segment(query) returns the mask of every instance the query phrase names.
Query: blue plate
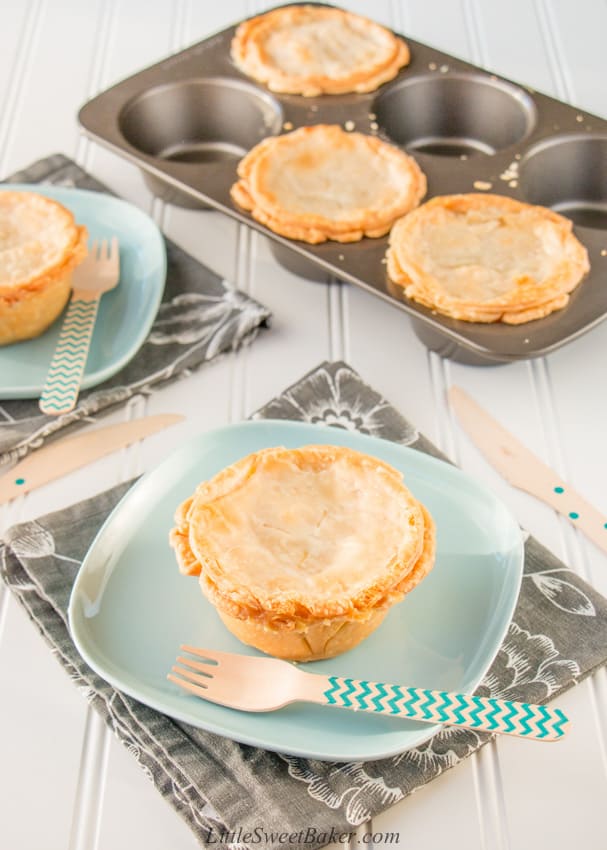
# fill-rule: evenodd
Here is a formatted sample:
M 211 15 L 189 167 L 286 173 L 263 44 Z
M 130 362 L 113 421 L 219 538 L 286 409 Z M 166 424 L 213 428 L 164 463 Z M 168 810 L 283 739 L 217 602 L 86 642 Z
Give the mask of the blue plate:
M 339 761 L 378 759 L 417 746 L 438 730 L 439 726 L 298 703 L 271 713 L 257 714 L 239 712 L 190 696 L 165 679 L 182 643 L 249 654 L 259 654 L 230 635 L 199 589 L 197 578 L 181 576 L 167 540 L 176 506 L 194 491 L 197 484 L 248 453 L 272 445 L 292 447 L 313 443 L 345 445 L 381 458 L 402 471 L 409 489 L 429 508 L 437 523 L 437 562 L 429 576 L 399 604 L 393 607 L 383 624 L 358 647 L 336 658 L 306 665 L 307 670 L 352 677 L 469 692 L 480 682 L 498 651 L 518 597 L 523 565 L 523 544 L 519 526 L 504 506 L 489 492 L 458 469 L 415 450 L 353 432 L 301 423 L 269 420 L 243 423 L 200 435 L 142 478 L 121 501 L 97 535 L 79 572 L 70 600 L 69 617 L 72 636 L 85 661 L 112 685 L 168 715 L 235 740 L 284 753 Z
M 35 192 L 58 201 L 73 213 L 78 223 L 87 226 L 90 239 L 118 236 L 120 244 L 121 275 L 119 286 L 102 296 L 82 383 L 83 389 L 95 386 L 112 376 L 131 360 L 143 343 L 154 320 L 163 292 L 166 275 L 166 255 L 163 237 L 154 222 L 141 210 L 125 201 L 103 193 L 72 188 L 39 185 L 5 184 L 0 187 L 0 191 L 25 190 Z M 0 399 L 34 398 L 40 395 L 56 344 L 62 321 L 62 315 L 44 334 L 35 339 L 0 347 Z

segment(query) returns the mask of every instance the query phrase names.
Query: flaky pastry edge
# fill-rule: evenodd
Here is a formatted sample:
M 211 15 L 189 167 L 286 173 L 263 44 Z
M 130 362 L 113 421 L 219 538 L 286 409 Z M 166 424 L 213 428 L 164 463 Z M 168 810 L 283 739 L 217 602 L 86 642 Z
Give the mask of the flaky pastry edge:
M 229 616 L 261 624 L 268 629 L 305 630 L 310 624 L 335 620 L 364 621 L 377 611 L 389 607 L 399 601 L 425 577 L 434 564 L 436 543 L 434 523 L 426 508 L 414 498 L 402 481 L 402 476 L 393 467 L 367 455 L 344 447 L 328 446 L 306 446 L 299 449 L 270 448 L 253 453 L 223 470 L 207 482 L 201 484 L 194 495 L 182 502 L 175 514 L 175 526 L 168 536 L 181 572 L 188 575 L 197 575 L 203 592 L 212 604 Z M 225 494 L 226 488 L 237 487 L 255 471 L 255 465 L 260 456 L 288 453 L 290 458 L 300 455 L 306 465 L 344 459 L 382 469 L 398 494 L 407 499 L 419 533 L 405 560 L 392 559 L 385 567 L 384 574 L 365 588 L 350 596 L 334 600 L 306 600 L 304 596 L 268 594 L 265 598 L 258 591 L 255 596 L 247 588 L 233 582 L 215 559 L 209 560 L 203 551 L 194 551 L 191 544 L 189 517 L 196 498 L 213 500 L 218 493 Z
M 376 137 L 358 133 L 347 133 L 338 125 L 315 125 L 302 127 L 285 135 L 267 138 L 254 147 L 240 162 L 238 168 L 239 180 L 231 187 L 231 198 L 241 207 L 251 213 L 252 217 L 274 232 L 287 238 L 317 244 L 330 240 L 345 243 L 360 241 L 363 237 L 378 238 L 388 233 L 396 220 L 416 207 L 424 196 L 427 189 L 426 177 L 415 159 L 399 149 Z M 263 191 L 262 178 L 264 161 L 271 157 L 276 148 L 290 144 L 292 138 L 324 132 L 329 136 L 334 136 L 337 130 L 349 138 L 360 139 L 368 148 L 372 156 L 383 156 L 399 164 L 410 178 L 407 194 L 391 205 L 375 212 L 355 207 L 349 220 L 335 221 L 325 216 L 293 213 L 283 207 Z
M 244 73 L 262 83 L 275 93 L 300 94 L 308 98 L 324 94 L 365 93 L 377 90 L 381 85 L 393 79 L 403 67 L 409 64 L 410 52 L 407 43 L 382 26 L 362 16 L 339 9 L 326 9 L 309 5 L 276 9 L 243 22 L 238 27 L 231 44 L 231 56 L 237 67 Z M 346 20 L 364 21 L 366 27 L 371 27 L 382 35 L 391 48 L 387 55 L 368 67 L 364 67 L 348 75 L 336 78 L 325 75 L 289 75 L 275 67 L 263 49 L 264 38 L 268 31 L 287 20 L 292 24 L 309 16 L 311 11 L 320 17 L 340 17 Z
M 572 222 L 549 208 L 525 203 L 505 196 L 470 193 L 458 195 L 437 196 L 395 222 L 391 230 L 386 258 L 388 275 L 391 281 L 403 287 L 405 296 L 440 314 L 464 321 L 484 323 L 500 322 L 516 325 L 543 318 L 556 310 L 563 309 L 569 301 L 569 294 L 579 285 L 590 268 L 587 250 L 574 235 Z M 408 271 L 403 268 L 402 257 L 404 250 L 401 245 L 399 254 L 399 242 L 412 225 L 434 208 L 455 208 L 463 213 L 495 204 L 502 206 L 505 212 L 535 211 L 539 220 L 548 221 L 555 225 L 562 243 L 567 242 L 574 249 L 575 259 L 565 264 L 565 269 L 541 282 L 523 279 L 508 292 L 500 297 L 481 302 L 455 298 L 440 287 L 432 275 L 426 274 L 415 263 L 415 255 L 407 258 Z M 415 279 L 411 272 L 412 265 L 416 269 Z
M 18 196 L 23 196 L 25 200 L 35 199 L 37 204 L 42 200 L 45 205 L 55 209 L 66 220 L 68 232 L 71 232 L 71 237 L 60 258 L 42 272 L 23 281 L 18 284 L 4 285 L 0 284 L 0 301 L 4 301 L 7 305 L 20 300 L 32 297 L 38 291 L 65 277 L 72 272 L 74 268 L 84 260 L 88 253 L 87 246 L 88 232 L 86 227 L 75 223 L 75 219 L 71 211 L 58 202 L 33 192 L 12 191 L 0 192 L 0 205 Z

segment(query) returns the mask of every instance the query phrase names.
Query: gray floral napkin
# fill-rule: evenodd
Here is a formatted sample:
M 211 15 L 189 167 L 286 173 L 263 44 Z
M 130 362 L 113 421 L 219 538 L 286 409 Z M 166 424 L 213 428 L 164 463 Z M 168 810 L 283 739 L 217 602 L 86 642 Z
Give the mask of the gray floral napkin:
M 421 746 L 391 758 L 365 763 L 334 763 L 276 754 L 242 745 L 167 718 L 113 689 L 85 665 L 72 644 L 67 627 L 66 610 L 72 583 L 83 556 L 102 522 L 130 485 L 126 484 L 72 507 L 10 529 L 0 552 L 2 576 L 73 680 L 136 759 L 167 802 L 183 816 L 203 846 L 320 847 L 354 832 L 355 828 L 469 756 L 491 738 L 468 730 L 446 729 Z M 572 686 L 607 661 L 607 601 L 529 536 L 521 594 L 508 634 L 478 694 L 543 703 Z M 254 418 L 296 419 L 356 430 L 395 441 L 440 456 L 425 438 L 345 363 L 324 363 L 258 412 Z
M 75 425 L 85 419 L 88 423 L 101 412 L 125 403 L 135 395 L 151 393 L 163 382 L 185 375 L 191 370 L 221 354 L 252 340 L 261 326 L 268 323 L 271 314 L 266 308 L 234 288 L 169 240 L 165 240 L 167 252 L 167 278 L 163 299 L 151 331 L 139 352 L 121 371 L 100 385 L 82 393 L 75 411 L 58 417 L 49 417 L 39 411 L 37 399 L 0 401 L 0 464 L 15 461 L 61 429 Z M 106 188 L 65 156 L 56 153 L 7 178 L 8 183 L 42 183 L 107 192 Z

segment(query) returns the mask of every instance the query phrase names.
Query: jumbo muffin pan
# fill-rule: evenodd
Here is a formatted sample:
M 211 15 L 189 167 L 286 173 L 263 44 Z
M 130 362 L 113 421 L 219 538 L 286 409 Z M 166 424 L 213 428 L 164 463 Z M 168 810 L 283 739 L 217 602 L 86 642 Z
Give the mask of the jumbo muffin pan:
M 292 271 L 321 282 L 336 278 L 357 285 L 408 313 L 415 333 L 427 347 L 445 357 L 482 366 L 543 355 L 580 336 L 607 316 L 607 121 L 536 92 L 403 36 L 411 50 L 411 63 L 374 93 L 318 96 L 277 95 L 240 73 L 229 56 L 235 25 L 124 80 L 85 104 L 78 117 L 87 135 L 139 166 L 150 189 L 167 201 L 185 206 L 217 209 L 269 236 L 277 260 Z M 338 124 L 346 129 L 377 135 L 413 154 L 428 178 L 427 200 L 436 195 L 472 192 L 491 192 L 550 207 L 573 220 L 575 233 L 588 250 L 592 271 L 572 294 L 568 306 L 543 319 L 516 326 L 464 322 L 446 317 L 410 301 L 387 277 L 385 258 L 388 237 L 347 244 L 329 242 L 314 246 L 275 235 L 232 202 L 230 192 L 240 158 L 263 138 L 317 123 Z

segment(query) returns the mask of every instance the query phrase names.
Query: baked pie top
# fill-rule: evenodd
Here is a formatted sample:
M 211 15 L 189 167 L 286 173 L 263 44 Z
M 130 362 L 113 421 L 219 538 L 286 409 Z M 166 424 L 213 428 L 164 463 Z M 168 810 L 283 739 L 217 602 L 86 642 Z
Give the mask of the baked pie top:
M 343 242 L 358 241 L 364 236 L 378 237 L 387 233 L 394 221 L 417 205 L 426 192 L 426 179 L 415 160 L 399 149 L 375 137 L 355 132 L 347 132 L 337 125 L 316 125 L 303 127 L 293 132 L 264 140 L 245 156 L 238 166 L 239 181 L 232 187 L 232 198 L 273 231 L 290 238 L 316 243 L 331 239 Z
M 179 507 L 171 537 L 183 573 L 200 576 L 203 591 L 220 609 L 233 616 L 271 625 L 305 623 L 336 617 L 364 618 L 371 610 L 396 602 L 429 571 L 434 559 L 434 526 L 429 516 L 404 485 L 400 473 L 379 460 L 347 448 L 313 445 L 297 449 L 269 448 L 247 456 L 199 486 L 194 495 Z
M 69 272 L 86 254 L 87 229 L 76 224 L 72 213 L 59 203 L 36 193 L 9 190 L 0 192 L 0 295 L 7 298 L 16 297 L 28 291 L 33 292 Z
M 391 231 L 388 255 L 388 270 L 390 278 L 403 286 L 407 296 L 450 316 L 471 321 L 503 321 L 509 323 L 519 323 L 544 316 L 567 303 L 569 293 L 590 269 L 586 250 L 573 234 L 571 222 L 548 208 L 526 204 L 503 196 L 482 194 L 465 194 L 435 197 L 395 224 Z
M 246 21 L 238 26 L 231 48 L 232 59 L 245 74 L 267 85 L 271 91 L 311 96 L 352 92 L 369 92 L 395 77 L 400 68 L 408 64 L 410 56 L 406 43 L 388 30 L 369 19 L 343 10 L 304 5 L 280 8 Z

